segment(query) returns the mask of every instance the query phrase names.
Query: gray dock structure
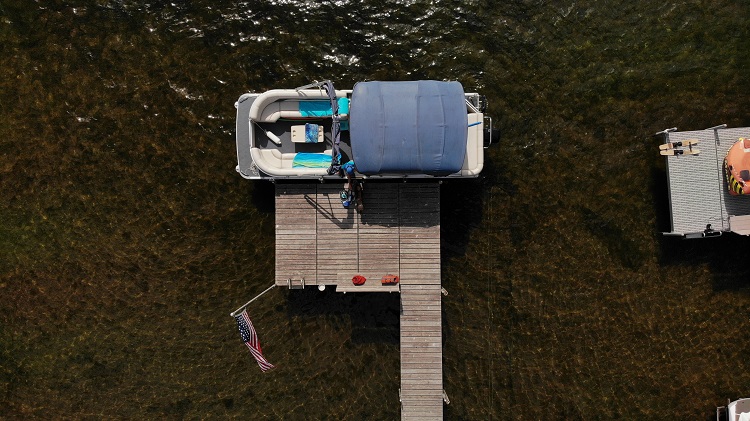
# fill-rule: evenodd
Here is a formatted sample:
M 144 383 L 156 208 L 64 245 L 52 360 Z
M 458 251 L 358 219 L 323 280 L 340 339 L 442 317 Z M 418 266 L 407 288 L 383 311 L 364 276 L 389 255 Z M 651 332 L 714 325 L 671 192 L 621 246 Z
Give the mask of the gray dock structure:
M 360 215 L 353 209 L 343 209 L 339 195 L 343 183 L 276 183 L 276 251 L 275 284 L 293 289 L 314 286 L 335 287 L 338 292 L 400 292 L 401 311 L 400 320 L 400 353 L 401 363 L 400 384 L 401 420 L 434 420 L 443 418 L 442 342 L 440 247 L 440 186 L 435 182 L 405 183 L 365 183 L 364 196 L 365 211 Z M 397 275 L 401 280 L 397 285 L 381 285 L 383 275 Z M 363 275 L 367 280 L 364 285 L 356 286 L 351 282 L 354 275 Z
M 699 238 L 720 235 L 724 232 L 733 232 L 744 235 L 750 234 L 750 197 L 734 196 L 729 194 L 724 174 L 723 160 L 730 147 L 741 137 L 750 137 L 750 128 L 735 128 L 729 129 L 724 125 L 703 130 L 678 132 L 671 129 L 664 131 L 665 142 L 678 142 L 694 139 L 700 142 L 693 147 L 701 152 L 696 155 L 667 156 L 667 169 L 672 231 L 664 234 L 682 236 L 688 238 Z

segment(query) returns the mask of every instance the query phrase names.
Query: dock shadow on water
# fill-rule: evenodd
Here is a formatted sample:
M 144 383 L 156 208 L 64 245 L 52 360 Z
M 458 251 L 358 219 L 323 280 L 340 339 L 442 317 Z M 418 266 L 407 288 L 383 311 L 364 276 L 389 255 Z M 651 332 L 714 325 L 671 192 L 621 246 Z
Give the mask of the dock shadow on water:
M 714 292 L 729 291 L 750 293 L 750 268 L 747 264 L 747 251 L 750 247 L 750 237 L 728 233 L 717 237 L 687 240 L 677 237 L 663 237 L 659 240 L 661 253 L 660 260 L 663 266 L 676 266 L 697 267 L 708 264 L 712 279 L 712 287 Z
M 382 344 L 399 345 L 399 314 L 400 298 L 398 293 L 343 293 L 335 292 L 330 287 L 325 291 L 319 291 L 315 288 L 289 291 L 286 306 L 286 311 L 289 317 L 313 318 L 321 316 L 327 316 L 336 319 L 347 319 L 351 322 L 352 333 L 351 340 L 353 344 Z
M 252 203 L 255 208 L 262 212 L 270 214 L 274 213 L 275 209 L 275 184 L 268 181 L 257 181 L 252 184 Z
M 650 185 L 650 189 L 653 205 L 655 212 L 655 224 L 654 228 L 655 232 L 667 232 L 671 231 L 670 207 L 669 196 L 668 180 L 664 163 L 660 162 L 661 165 L 656 165 L 651 168 Z

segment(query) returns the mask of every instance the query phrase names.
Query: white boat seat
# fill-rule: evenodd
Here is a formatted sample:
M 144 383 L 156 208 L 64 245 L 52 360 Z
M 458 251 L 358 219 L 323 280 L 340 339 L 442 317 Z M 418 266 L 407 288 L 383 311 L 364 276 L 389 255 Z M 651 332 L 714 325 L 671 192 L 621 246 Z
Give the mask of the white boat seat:
M 468 128 L 467 147 L 464 163 L 460 172 L 462 176 L 470 176 L 477 175 L 482 171 L 484 163 L 483 124 L 479 124 Z M 468 116 L 468 124 L 477 123 L 483 123 L 483 113 L 470 113 Z
M 300 103 L 303 101 L 325 101 L 329 100 L 327 95 L 324 91 L 314 90 L 273 90 L 265 92 L 255 99 L 249 111 L 249 116 L 252 121 L 261 122 L 275 122 L 282 118 L 295 119 L 304 119 L 308 118 L 319 119 L 331 116 L 317 115 L 305 115 L 300 110 Z M 348 101 L 344 92 L 340 95 L 337 93 L 340 103 L 340 108 L 347 108 L 340 111 L 340 118 L 343 120 L 348 119 Z M 344 101 L 346 101 L 346 107 L 343 107 Z M 347 113 L 341 113 L 341 111 L 347 111 Z
M 296 153 L 282 153 L 276 149 L 268 149 L 252 148 L 251 152 L 253 159 L 260 169 L 271 175 L 282 176 L 289 176 L 302 174 L 307 175 L 327 175 L 327 168 L 294 168 L 293 163 Z M 332 150 L 328 149 L 321 153 L 331 156 Z

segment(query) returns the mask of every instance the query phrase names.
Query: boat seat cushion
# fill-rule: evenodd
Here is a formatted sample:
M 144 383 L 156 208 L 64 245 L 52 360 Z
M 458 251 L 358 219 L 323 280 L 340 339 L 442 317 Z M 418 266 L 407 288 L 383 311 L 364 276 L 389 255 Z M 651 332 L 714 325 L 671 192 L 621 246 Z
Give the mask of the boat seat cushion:
M 297 153 L 282 153 L 276 149 L 265 149 L 253 148 L 256 154 L 253 158 L 261 169 L 269 174 L 282 176 L 289 175 L 309 174 L 316 175 L 325 175 L 328 167 L 330 167 L 332 150 L 328 149 L 318 155 L 322 155 L 318 158 L 321 162 L 325 158 L 321 157 L 325 155 L 326 163 L 325 167 L 294 167 L 294 161 Z
M 291 100 L 284 100 L 269 104 L 266 108 L 262 110 L 261 114 L 256 121 L 263 122 L 275 122 L 283 118 L 294 119 L 330 117 L 332 113 L 329 101 Z M 348 119 L 348 100 L 345 98 L 339 98 L 339 114 L 341 119 Z M 343 107 L 341 107 L 342 99 L 347 105 L 345 109 L 347 113 L 342 112 Z M 326 111 L 324 105 L 328 106 Z
M 310 100 L 308 101 L 299 101 L 299 111 L 302 117 L 330 117 L 333 113 L 330 100 Z M 347 98 L 337 98 L 339 115 L 348 115 L 349 101 Z
M 331 164 L 332 160 L 330 154 L 320 153 L 298 153 L 293 157 L 292 168 L 328 168 Z

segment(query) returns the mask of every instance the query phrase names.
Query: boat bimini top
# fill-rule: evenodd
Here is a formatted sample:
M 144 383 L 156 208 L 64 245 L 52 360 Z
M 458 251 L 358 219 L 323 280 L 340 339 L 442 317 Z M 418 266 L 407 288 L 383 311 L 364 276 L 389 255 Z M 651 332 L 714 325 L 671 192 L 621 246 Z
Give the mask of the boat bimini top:
M 467 131 L 467 114 L 463 88 L 459 82 L 418 81 L 412 82 L 374 82 L 356 83 L 352 95 L 350 125 L 353 157 L 358 171 L 366 175 L 385 173 L 416 173 L 432 175 L 446 175 L 460 171 L 466 155 Z

